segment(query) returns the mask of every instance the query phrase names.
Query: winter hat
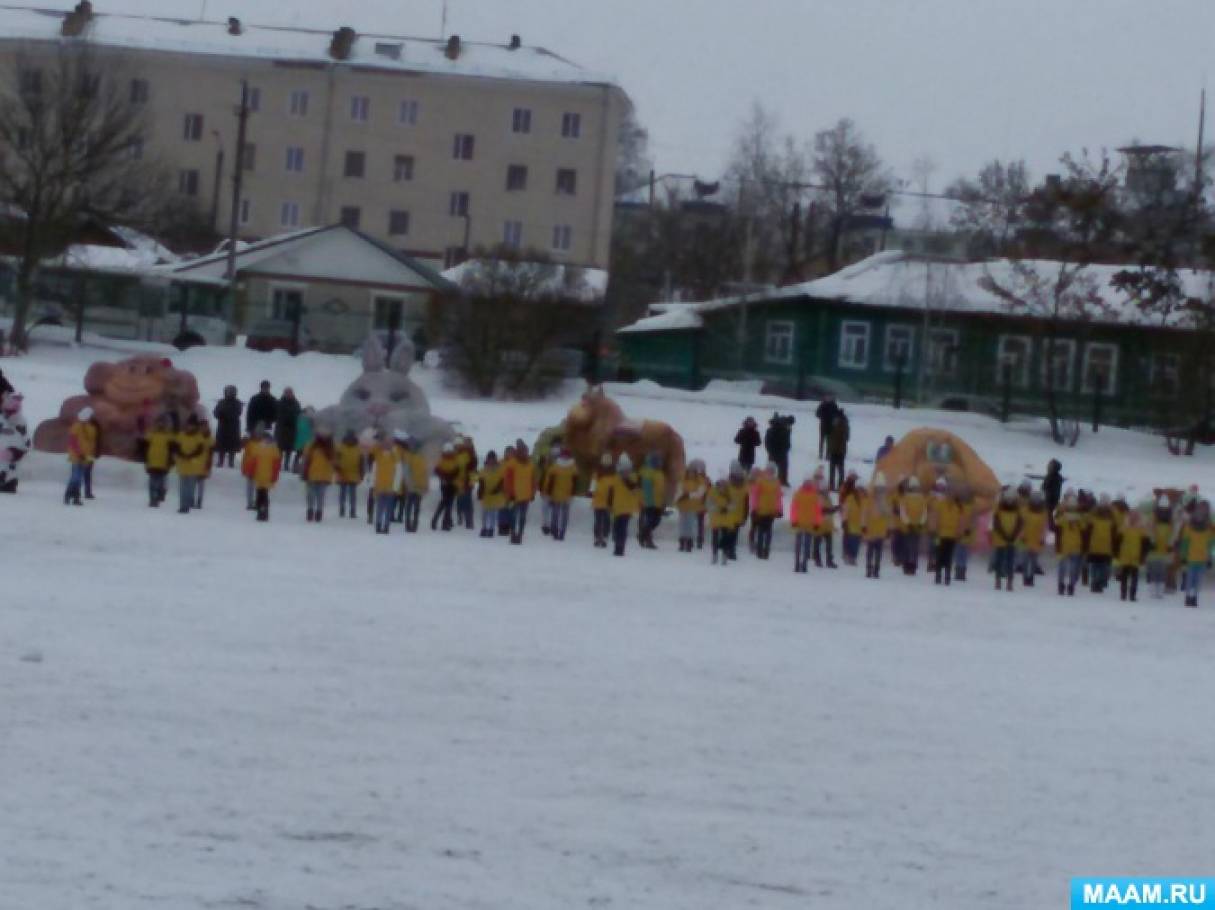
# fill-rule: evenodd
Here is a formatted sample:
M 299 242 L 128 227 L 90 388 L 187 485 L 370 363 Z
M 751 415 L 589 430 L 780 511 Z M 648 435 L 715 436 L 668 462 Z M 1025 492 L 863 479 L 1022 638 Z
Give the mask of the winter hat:
M 397 430 L 392 433 L 392 438 L 399 443 L 407 443 L 409 439 L 409 434 L 403 430 Z
M 1171 504 L 1167 496 L 1161 495 L 1156 502 L 1156 507 L 1160 509 L 1166 509 L 1171 507 Z
M 600 461 L 600 465 L 605 468 L 613 466 L 614 462 L 612 455 L 608 452 L 604 452 L 601 457 Z
M 688 466 L 689 470 L 702 474 L 706 473 L 706 466 L 704 461 L 700 459 L 693 459 Z
M 94 417 L 94 410 L 90 407 L 86 406 L 79 411 L 77 416 L 79 420 L 87 422 Z
M 879 471 L 875 473 L 873 480 L 873 486 L 876 488 L 885 488 L 887 485 L 887 481 L 883 472 Z
M 948 482 L 945 477 L 942 476 L 937 478 L 934 485 L 934 489 L 943 491 L 948 488 Z
M 627 453 L 622 453 L 618 459 L 617 466 L 618 471 L 623 472 L 630 472 L 633 468 L 632 460 Z
M 454 452 L 454 447 L 452 443 L 448 442 L 443 445 L 441 450 L 443 454 L 450 454 Z
M 920 490 L 920 484 L 918 480 L 914 475 L 908 479 L 908 489 L 912 491 L 916 491 Z

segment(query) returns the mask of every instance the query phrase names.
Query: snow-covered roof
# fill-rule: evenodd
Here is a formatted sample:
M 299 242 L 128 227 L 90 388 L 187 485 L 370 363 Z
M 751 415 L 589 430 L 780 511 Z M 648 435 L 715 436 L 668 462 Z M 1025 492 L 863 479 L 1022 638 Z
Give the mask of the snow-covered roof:
M 650 306 L 649 311 L 652 315 L 643 318 L 634 323 L 619 330 L 622 334 L 668 331 L 693 330 L 703 327 L 704 322 L 699 312 L 699 304 L 659 303 Z
M 923 310 L 926 299 L 930 308 L 938 312 L 1009 315 L 1008 304 L 988 287 L 989 280 L 1002 287 L 1016 287 L 1020 279 L 1015 270 L 1019 266 L 1027 267 L 1048 283 L 1061 263 L 1046 260 L 962 262 L 918 257 L 899 251 L 888 251 L 874 255 L 828 276 L 758 294 L 722 298 L 693 304 L 690 312 L 668 309 L 657 316 L 650 316 L 620 330 L 624 332 L 668 331 L 680 328 L 696 328 L 690 321 L 712 311 L 742 304 L 797 299 L 832 300 L 850 304 Z M 1131 268 L 1124 265 L 1090 265 L 1085 271 L 1109 310 L 1095 321 L 1142 325 L 1162 325 L 1161 318 L 1145 315 L 1131 295 L 1111 286 L 1113 275 Z M 1215 274 L 1185 269 L 1178 275 L 1186 295 L 1196 297 L 1210 297 L 1215 290 Z M 1188 316 L 1179 312 L 1164 324 L 1182 329 L 1187 325 Z
M 551 294 L 556 297 L 572 298 L 583 303 L 600 303 L 606 294 L 610 274 L 606 270 L 581 267 L 557 263 L 539 262 L 532 263 L 522 262 L 515 265 L 522 268 L 533 267 L 553 272 L 543 288 L 535 288 L 538 292 Z M 443 278 L 457 285 L 463 285 L 466 281 L 475 280 L 478 274 L 493 264 L 494 260 L 470 259 L 441 273 Z
M 241 34 L 230 34 L 227 22 L 105 13 L 98 8 L 84 35 L 96 45 L 125 49 L 319 63 L 333 63 L 329 50 L 333 32 L 316 29 L 260 25 L 242 22 Z M 568 83 L 615 83 L 611 78 L 591 72 L 544 48 L 522 46 L 513 50 L 506 44 L 462 41 L 457 59 L 448 59 L 446 40 L 367 33 L 359 34 L 344 65 L 410 73 L 424 73 Z M 66 9 L 32 9 L 0 5 L 0 35 L 9 40 L 58 41 Z

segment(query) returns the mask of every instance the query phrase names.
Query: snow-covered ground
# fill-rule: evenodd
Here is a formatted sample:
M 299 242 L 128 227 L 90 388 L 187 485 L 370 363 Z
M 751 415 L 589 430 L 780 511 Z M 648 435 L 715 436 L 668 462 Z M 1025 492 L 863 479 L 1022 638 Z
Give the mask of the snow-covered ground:
M 62 459 L 35 455 L 19 495 L 0 498 L 0 719 L 0 907 L 132 908 L 601 908 L 1062 906 L 1070 875 L 1192 873 L 1210 866 L 1209 807 L 1215 803 L 1215 729 L 1210 725 L 1215 611 L 1148 601 L 1132 606 L 1084 595 L 1061 602 L 1042 589 L 994 594 L 985 575 L 947 590 L 892 575 L 871 583 L 848 570 L 794 577 L 785 539 L 769 564 L 747 558 L 725 570 L 676 552 L 664 526 L 658 553 L 632 550 L 624 561 L 589 546 L 589 515 L 580 503 L 564 545 L 532 532 L 522 549 L 467 533 L 373 536 L 362 520 L 306 525 L 298 481 L 279 485 L 269 526 L 251 521 L 236 472 L 219 472 L 201 514 L 146 509 L 138 467 L 102 463 L 97 501 L 77 510 L 61 506 Z M 1157 484 L 1205 484 L 1212 458 L 1170 459 L 1157 439 L 1108 430 L 1062 455 L 1074 482 L 1137 493 Z M 200 350 L 172 357 L 196 372 L 207 397 L 232 381 L 246 394 L 261 378 L 294 386 L 305 403 L 329 405 L 359 369 L 354 359 Z M 631 413 L 671 420 L 712 467 L 725 467 L 735 426 L 746 412 L 762 418 L 779 404 L 730 387 L 694 395 L 613 387 Z M 978 417 L 853 408 L 855 446 L 868 455 L 885 435 L 926 423 L 955 428 L 1010 479 L 1058 454 L 1034 424 L 1003 428 Z M 532 405 L 462 401 L 421 370 L 437 414 L 462 421 L 484 451 L 555 423 L 578 391 Z M 99 351 L 44 346 L 0 367 L 26 394 L 31 423 L 53 414 Z M 797 450 L 811 448 L 809 406 L 778 406 L 799 415 Z

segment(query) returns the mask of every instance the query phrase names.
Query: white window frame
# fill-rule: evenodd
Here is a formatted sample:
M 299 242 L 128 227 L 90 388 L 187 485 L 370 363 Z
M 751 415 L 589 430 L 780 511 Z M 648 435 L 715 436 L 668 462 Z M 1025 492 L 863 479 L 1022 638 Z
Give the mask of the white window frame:
M 201 142 L 205 129 L 205 120 L 204 115 L 197 113 L 185 113 L 183 121 L 183 139 L 187 142 Z
M 928 359 L 925 364 L 926 370 L 926 375 L 936 378 L 956 378 L 958 374 L 958 351 L 960 347 L 960 333 L 958 329 L 944 328 L 929 328 L 925 353 Z M 953 350 L 942 350 L 939 341 L 948 337 L 948 346 Z M 946 356 L 949 369 L 941 369 L 942 354 Z
M 1101 395 L 1112 396 L 1117 395 L 1120 351 L 1119 344 L 1111 342 L 1090 342 L 1085 344 L 1082 361 L 1081 389 L 1083 394 L 1092 394 L 1095 390 L 1091 380 L 1092 356 L 1094 351 L 1110 352 L 1112 356 L 1108 360 L 1110 368 L 1101 391 Z
M 996 382 L 998 387 L 1003 388 L 1005 364 L 1009 362 L 1012 355 L 1008 348 L 1007 342 L 1016 342 L 1024 344 L 1023 357 L 1019 365 L 1013 364 L 1014 368 L 1011 383 L 1012 387 L 1024 390 L 1029 388 L 1034 350 L 1034 342 L 1031 336 L 1023 335 L 1001 334 L 997 342 L 996 373 Z
M 508 164 L 505 192 L 526 192 L 530 175 L 528 166 L 523 164 Z M 521 173 L 522 180 L 519 186 L 512 186 L 511 181 L 512 176 L 517 173 Z
M 387 320 L 382 327 L 378 321 L 380 303 L 399 307 L 401 316 L 400 325 L 404 327 L 406 308 L 406 298 L 398 295 L 376 293 L 372 295 L 370 313 L 370 329 L 374 331 L 382 328 L 387 330 L 388 326 Z
M 458 133 L 454 135 L 453 144 L 453 160 L 467 161 L 471 161 L 475 159 L 475 146 L 476 144 L 475 135 L 470 133 Z
M 286 155 L 285 170 L 289 173 L 303 173 L 305 169 L 305 151 L 304 147 L 298 146 L 288 146 L 286 149 Z
M 418 120 L 419 104 L 417 100 L 413 99 L 404 99 L 399 103 L 398 114 L 398 121 L 401 125 L 410 126 L 415 126 Z
M 577 112 L 566 112 L 562 114 L 561 134 L 563 138 L 572 139 L 577 139 L 581 138 L 581 113 Z
M 916 327 L 908 324 L 887 324 L 884 333 L 883 368 L 885 372 L 894 373 L 898 372 L 898 366 L 892 354 L 892 344 L 895 340 L 895 334 L 906 334 L 906 360 L 903 366 L 904 372 L 909 372 L 915 355 L 916 337 Z
M 345 151 L 343 159 L 343 179 L 360 180 L 366 178 L 367 170 L 367 154 L 365 150 L 359 149 L 349 149 Z M 351 173 L 351 165 L 356 162 L 358 163 L 357 173 Z
M 1076 341 L 1072 339 L 1054 339 L 1053 344 L 1053 350 L 1057 356 L 1060 351 L 1067 351 L 1067 359 L 1066 382 L 1055 382 L 1054 387 L 1054 392 L 1071 393 L 1075 386 L 1075 379 Z M 1044 390 L 1049 387 L 1048 377 L 1052 368 L 1050 355 L 1052 343 L 1049 339 L 1043 339 L 1040 349 L 1042 362 L 1041 371 L 1042 386 Z
M 518 107 L 513 109 L 512 120 L 512 132 L 521 135 L 527 135 L 531 133 L 532 119 L 532 109 Z
M 353 122 L 360 123 L 365 123 L 369 122 L 370 116 L 370 97 L 366 95 L 352 95 L 350 103 L 350 118 Z
M 296 228 L 300 226 L 301 216 L 301 211 L 299 203 L 292 201 L 284 201 L 280 206 L 280 227 L 287 228 Z
M 388 226 L 388 235 L 395 237 L 409 235 L 412 224 L 412 219 L 410 211 L 406 209 L 393 209 L 389 211 Z M 404 230 L 394 230 L 394 218 L 399 215 L 403 216 L 404 220 Z
M 504 222 L 503 233 L 503 245 L 512 249 L 520 249 L 523 245 L 523 222 L 519 220 L 508 220 Z
M 190 168 L 179 170 L 178 194 L 191 198 L 195 198 L 199 196 L 201 185 L 201 176 L 198 169 Z
M 794 347 L 796 335 L 796 327 L 794 322 L 789 320 L 768 320 L 765 324 L 764 351 L 764 362 L 769 364 L 786 365 L 792 365 L 794 357 Z
M 1154 352 L 1149 355 L 1149 391 L 1152 396 L 1163 398 L 1176 398 L 1180 395 L 1181 383 L 1181 357 L 1178 353 Z M 1160 389 L 1162 376 L 1171 386 L 1166 389 Z
M 839 368 L 862 371 L 868 369 L 871 356 L 871 346 L 872 326 L 868 321 L 852 320 L 844 320 L 840 326 L 840 337 L 838 362 Z M 850 343 L 853 339 L 863 336 L 863 358 L 858 358 L 855 353 L 854 346 Z M 852 330 L 863 330 L 859 335 Z
M 307 118 L 310 100 L 310 94 L 308 90 L 304 89 L 296 89 L 291 92 L 289 96 L 288 107 L 288 115 L 297 118 Z
M 276 315 L 276 296 L 279 292 L 286 293 L 298 293 L 300 306 L 303 307 L 307 288 L 307 284 L 276 282 L 269 283 L 266 304 L 267 318 L 278 321 L 290 319 L 290 314 Z
M 449 197 L 449 214 L 453 217 L 466 217 L 469 212 L 471 204 L 471 194 L 467 191 L 452 191 Z
M 553 231 L 553 242 L 552 247 L 555 251 L 568 252 L 572 247 L 573 229 L 571 225 L 555 225 Z
M 555 187 L 555 194 L 561 196 L 577 196 L 578 173 L 576 168 L 558 168 L 556 172 Z M 563 178 L 566 178 L 563 184 Z

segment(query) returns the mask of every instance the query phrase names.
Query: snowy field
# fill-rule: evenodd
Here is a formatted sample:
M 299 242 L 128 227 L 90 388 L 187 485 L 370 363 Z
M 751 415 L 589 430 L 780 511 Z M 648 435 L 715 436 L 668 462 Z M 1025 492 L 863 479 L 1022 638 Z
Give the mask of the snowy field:
M 706 555 L 679 555 L 664 524 L 657 553 L 632 549 L 623 562 L 589 546 L 589 512 L 579 503 L 564 545 L 532 532 L 522 549 L 467 533 L 374 536 L 362 520 L 306 525 L 299 481 L 279 484 L 269 526 L 251 521 L 236 472 L 219 472 L 201 514 L 147 510 L 139 467 L 102 462 L 97 501 L 80 510 L 62 507 L 62 457 L 33 455 L 18 497 L 0 497 L 0 712 L 0 908 L 248 908 L 324 910 L 650 908 L 1062 907 L 1071 875 L 1204 874 L 1210 865 L 1209 807 L 1215 804 L 1215 731 L 1210 722 L 1215 675 L 1215 589 L 1197 612 L 1150 600 L 1131 606 L 1085 596 L 1061 602 L 1042 589 L 995 595 L 983 573 L 949 590 L 891 575 L 870 583 L 851 570 L 794 577 L 789 541 L 779 535 L 772 562 L 711 568 Z M 1173 460 L 1158 439 L 1110 430 L 1058 451 L 1035 423 L 1003 428 L 980 417 L 853 407 L 854 447 L 868 457 L 884 437 L 925 423 L 958 430 L 1009 480 L 1061 453 L 1070 482 L 1136 494 L 1159 484 L 1212 486 L 1212 453 Z M 796 413 L 795 456 L 813 445 L 810 408 L 731 389 L 672 394 L 646 386 L 610 388 L 630 413 L 673 421 L 695 455 L 722 469 L 741 416 Z M 220 348 L 172 356 L 197 374 L 208 401 L 231 381 L 247 396 L 261 378 L 293 386 L 305 404 L 330 405 L 359 368 L 353 358 L 264 356 Z M 460 401 L 422 370 L 436 414 L 460 421 L 484 452 L 558 421 L 578 391 L 527 406 Z M 120 353 L 46 346 L 0 367 L 25 394 L 31 424 L 53 415 L 93 359 Z

